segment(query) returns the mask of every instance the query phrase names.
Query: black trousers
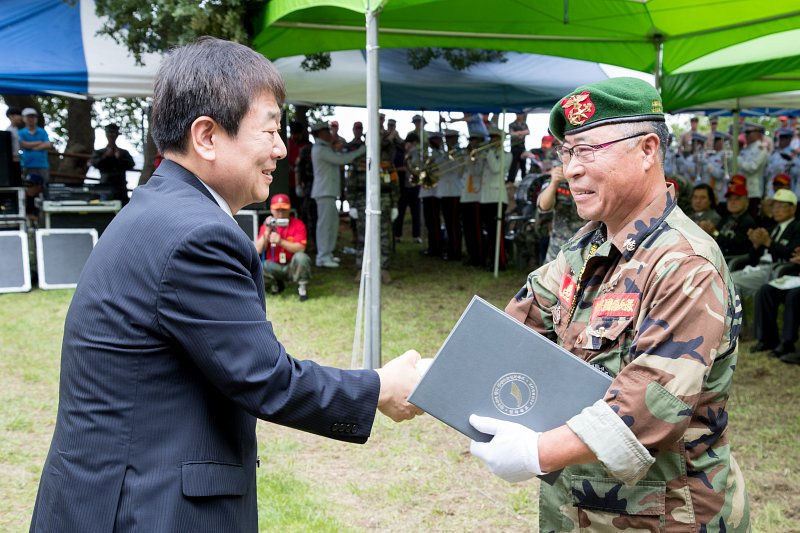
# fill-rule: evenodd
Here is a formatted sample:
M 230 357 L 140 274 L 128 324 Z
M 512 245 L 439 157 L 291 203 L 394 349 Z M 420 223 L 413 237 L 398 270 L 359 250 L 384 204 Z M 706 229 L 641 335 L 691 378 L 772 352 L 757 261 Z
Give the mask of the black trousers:
M 443 249 L 443 238 L 441 228 L 441 214 L 440 199 L 436 197 L 424 197 L 422 200 L 423 213 L 427 232 L 428 244 L 427 252 L 429 256 L 441 256 Z
M 511 159 L 509 171 L 507 177 L 507 182 L 513 183 L 519 170 L 522 170 L 522 177 L 524 178 L 526 174 L 527 159 L 521 157 L 521 155 L 525 150 L 524 145 L 511 145 Z
M 797 340 L 798 325 L 800 327 L 800 288 L 786 290 L 777 288 L 765 283 L 757 292 L 755 298 L 755 330 L 756 338 L 768 346 L 776 346 L 780 343 L 792 346 Z M 778 326 L 778 307 L 781 303 L 785 303 L 783 318 L 783 327 L 779 337 Z
M 412 237 L 417 238 L 421 236 L 421 210 L 419 196 L 420 186 L 414 187 L 401 187 L 397 206 L 398 210 L 398 215 L 394 222 L 394 236 L 398 238 L 402 236 L 403 227 L 406 209 L 410 210 L 412 226 Z
M 475 266 L 484 266 L 486 259 L 486 246 L 483 240 L 481 221 L 481 204 L 478 202 L 470 202 L 466 203 L 461 203 L 459 208 L 461 216 L 462 227 L 465 244 L 468 256 L 468 264 Z
M 500 269 L 505 269 L 507 265 L 507 260 L 504 243 L 505 229 L 502 214 L 499 222 L 501 225 L 499 244 L 497 241 L 497 225 L 498 221 L 497 212 L 497 203 L 489 203 L 485 204 L 480 204 L 481 214 L 481 221 L 487 235 L 486 239 L 487 243 L 487 265 L 494 266 L 495 248 L 498 244 L 500 248 L 498 265 Z M 503 205 L 501 213 L 505 212 L 506 203 L 501 205 Z
M 441 209 L 447 236 L 447 249 L 445 250 L 448 260 L 460 260 L 462 253 L 462 235 L 459 209 L 460 197 L 444 197 L 440 199 L 441 201 Z

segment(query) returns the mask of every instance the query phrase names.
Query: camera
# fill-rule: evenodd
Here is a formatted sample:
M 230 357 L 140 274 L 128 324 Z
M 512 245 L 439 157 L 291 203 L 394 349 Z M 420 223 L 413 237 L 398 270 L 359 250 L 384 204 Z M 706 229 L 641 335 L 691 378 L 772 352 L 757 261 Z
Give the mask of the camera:
M 271 218 L 273 219 L 266 224 L 267 225 L 272 229 L 276 228 L 277 227 L 288 227 L 289 223 L 289 219 L 287 218 Z

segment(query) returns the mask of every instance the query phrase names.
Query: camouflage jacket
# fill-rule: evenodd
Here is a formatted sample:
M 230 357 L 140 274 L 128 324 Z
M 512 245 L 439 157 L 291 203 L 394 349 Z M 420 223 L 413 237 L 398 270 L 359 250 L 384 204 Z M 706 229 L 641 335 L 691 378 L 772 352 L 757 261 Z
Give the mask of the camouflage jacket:
M 556 195 L 556 202 L 553 210 L 552 225 L 545 262 L 553 261 L 557 256 L 562 246 L 584 226 L 585 222 L 578 214 L 576 205 L 569 188 L 569 184 L 567 180 L 560 181 Z M 540 211 L 539 214 L 549 213 L 547 211 Z
M 526 285 L 507 306 L 506 312 L 570 350 L 573 354 L 608 372 L 615 379 L 604 398 L 567 422 L 569 426 L 594 452 L 600 463 L 566 467 L 553 486 L 542 483 L 540 493 L 540 532 L 637 530 L 674 532 L 749 531 L 749 505 L 741 472 L 731 454 L 727 437 L 726 405 L 737 358 L 737 341 L 741 324 L 741 307 L 718 246 L 676 206 L 671 185 L 667 191 L 610 241 L 605 240 L 605 225 L 595 222 L 588 223 L 563 248 L 557 259 L 530 274 Z

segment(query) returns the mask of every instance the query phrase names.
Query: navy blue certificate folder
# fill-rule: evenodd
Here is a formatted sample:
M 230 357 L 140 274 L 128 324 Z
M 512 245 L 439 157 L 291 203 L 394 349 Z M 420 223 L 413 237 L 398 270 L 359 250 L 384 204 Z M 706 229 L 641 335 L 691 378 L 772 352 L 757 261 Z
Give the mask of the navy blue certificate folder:
M 484 442 L 491 440 L 492 436 L 477 431 L 468 422 L 469 415 L 475 414 L 517 422 L 540 432 L 559 427 L 584 408 L 603 398 L 612 380 L 609 376 L 508 315 L 479 297 L 475 295 L 443 344 L 426 374 L 409 397 L 410 402 L 473 440 Z M 557 477 L 557 472 L 541 477 L 550 482 Z

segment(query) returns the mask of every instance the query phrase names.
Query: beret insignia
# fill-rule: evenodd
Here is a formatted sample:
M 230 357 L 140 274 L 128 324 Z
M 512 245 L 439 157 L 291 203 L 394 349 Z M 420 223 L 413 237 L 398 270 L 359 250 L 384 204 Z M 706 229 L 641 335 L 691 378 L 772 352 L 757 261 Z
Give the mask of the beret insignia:
M 584 91 L 579 94 L 573 95 L 564 99 L 561 103 L 562 108 L 563 108 L 567 119 L 571 125 L 576 126 L 583 124 L 595 114 L 595 106 L 591 99 L 588 91 Z

